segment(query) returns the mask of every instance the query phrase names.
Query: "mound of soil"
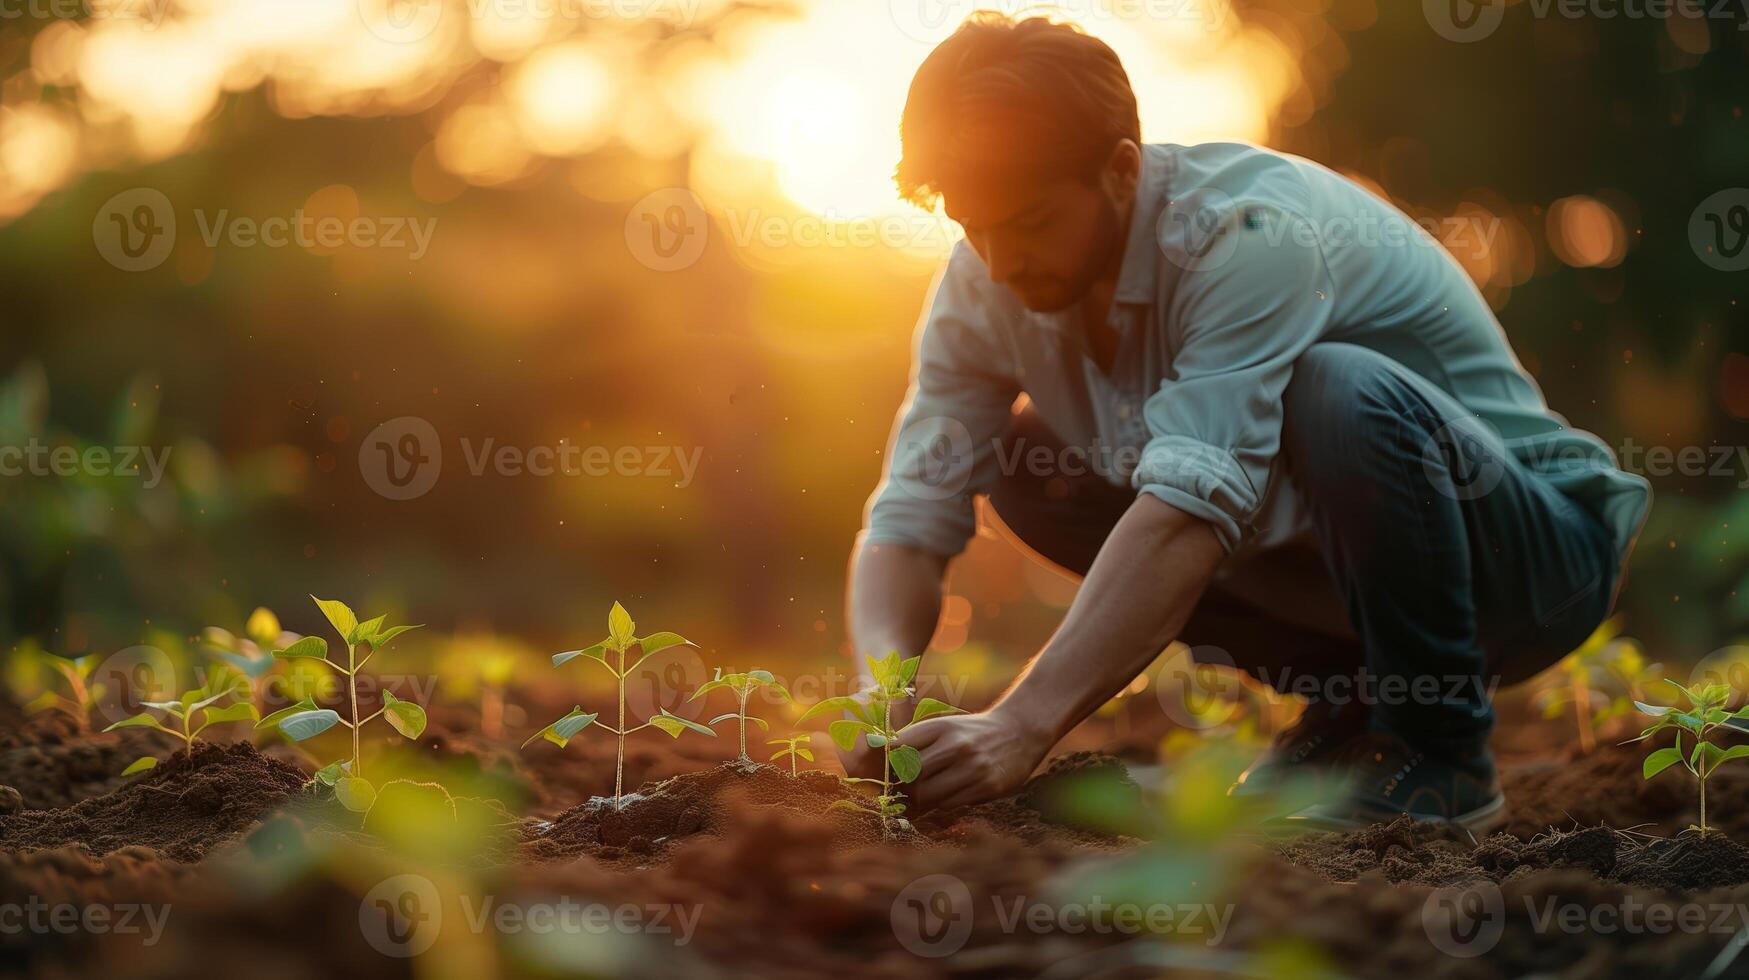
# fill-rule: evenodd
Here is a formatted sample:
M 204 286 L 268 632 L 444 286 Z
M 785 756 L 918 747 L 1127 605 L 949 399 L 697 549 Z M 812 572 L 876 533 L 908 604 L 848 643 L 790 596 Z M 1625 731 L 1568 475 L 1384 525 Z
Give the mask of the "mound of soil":
M 1504 769 L 1502 779 L 1509 812 L 1502 830 L 1526 839 L 1552 828 L 1564 829 L 1601 824 L 1623 830 L 1639 830 L 1668 838 L 1699 822 L 1697 790 L 1693 776 L 1675 767 L 1647 781 L 1640 776 L 1643 760 L 1652 747 L 1646 743 L 1600 745 L 1594 752 L 1567 760 Z M 1736 837 L 1749 839 L 1749 771 L 1742 767 L 1724 767 L 1708 779 L 1709 825 Z
M 125 729 L 112 733 L 92 733 L 71 715 L 59 710 L 50 710 L 22 718 L 18 726 L 0 732 L 0 786 L 16 789 L 19 799 L 12 805 L 0 797 L 0 814 L 21 808 L 40 809 L 66 806 L 110 792 L 127 781 L 119 773 L 138 757 L 165 748 L 163 736 L 154 736 L 142 729 Z
M 1581 869 L 1602 880 L 1679 892 L 1749 885 L 1749 849 L 1716 832 L 1703 838 L 1689 833 L 1673 839 L 1643 839 L 1602 826 L 1543 834 L 1527 842 L 1504 832 L 1473 844 L 1462 830 L 1419 823 L 1403 816 L 1391 824 L 1345 834 L 1314 834 L 1277 846 L 1280 857 L 1334 882 L 1352 882 L 1369 875 L 1389 882 L 1449 886 L 1477 880 L 1508 881 L 1546 869 Z
M 264 756 L 246 742 L 222 746 L 197 742 L 192 753 L 181 752 L 111 793 L 60 809 L 27 810 L 0 818 L 0 847 L 16 851 L 79 845 L 96 855 L 135 845 L 150 848 L 176 861 L 198 861 L 215 846 L 237 836 L 301 788 L 305 778 L 297 769 Z

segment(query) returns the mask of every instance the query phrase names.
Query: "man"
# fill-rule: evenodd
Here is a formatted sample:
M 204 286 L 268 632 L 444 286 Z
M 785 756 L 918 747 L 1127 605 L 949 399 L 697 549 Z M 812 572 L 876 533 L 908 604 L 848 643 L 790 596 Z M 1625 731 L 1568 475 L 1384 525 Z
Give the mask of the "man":
M 904 198 L 927 207 L 937 202 L 964 228 L 920 328 L 913 382 L 854 557 L 848 605 L 858 652 L 921 654 L 936 627 L 944 569 L 975 531 L 974 498 L 984 494 L 1005 529 L 1042 557 L 1085 579 L 1060 628 L 997 702 L 981 712 L 920 722 L 902 738 L 922 752 L 922 774 L 908 790 L 922 808 L 967 804 L 1015 791 L 1058 739 L 1125 686 L 1176 638 L 1299 694 L 1315 681 L 1305 714 L 1242 779 L 1235 792 L 1265 790 L 1287 773 L 1341 767 L 1345 794 L 1288 818 L 1309 826 L 1351 828 L 1404 813 L 1483 830 L 1504 815 L 1489 747 L 1492 688 L 1527 678 L 1579 644 L 1608 613 L 1651 496 L 1644 480 L 1619 471 L 1606 445 L 1549 412 L 1484 300 L 1456 263 L 1410 219 L 1350 181 L 1306 160 L 1240 144 L 1141 145 L 1134 93 L 1114 52 L 1068 25 L 979 13 L 930 54 L 914 78 L 903 113 L 897 182 Z M 1092 475 L 1034 467 L 1036 446 L 1108 449 L 1116 464 Z M 858 771 L 870 761 L 864 749 L 844 761 Z

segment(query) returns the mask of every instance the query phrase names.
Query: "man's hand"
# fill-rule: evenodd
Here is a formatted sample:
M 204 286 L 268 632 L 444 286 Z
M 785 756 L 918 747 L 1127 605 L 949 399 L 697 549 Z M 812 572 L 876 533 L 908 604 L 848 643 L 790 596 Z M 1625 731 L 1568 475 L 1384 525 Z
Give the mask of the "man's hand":
M 922 768 L 917 780 L 901 789 L 919 811 L 967 805 L 1005 796 L 1021 788 L 1056 740 L 998 707 L 984 712 L 929 718 L 899 735 L 898 742 L 916 747 L 922 753 Z M 879 753 L 874 756 L 878 768 Z

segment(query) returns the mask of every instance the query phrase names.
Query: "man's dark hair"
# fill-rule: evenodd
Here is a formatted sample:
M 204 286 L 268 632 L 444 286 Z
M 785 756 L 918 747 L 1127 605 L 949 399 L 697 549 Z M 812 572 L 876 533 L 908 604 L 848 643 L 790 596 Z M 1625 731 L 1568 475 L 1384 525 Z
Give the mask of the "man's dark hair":
M 962 176 L 977 177 L 994 168 L 1041 177 L 1092 176 L 1102 166 L 1119 140 L 1141 141 L 1135 95 L 1119 59 L 1109 46 L 1074 26 L 1037 17 L 1017 21 L 999 12 L 979 11 L 929 54 L 912 80 L 900 125 L 902 156 L 894 176 L 902 198 L 926 208 L 933 206 L 945 185 Z

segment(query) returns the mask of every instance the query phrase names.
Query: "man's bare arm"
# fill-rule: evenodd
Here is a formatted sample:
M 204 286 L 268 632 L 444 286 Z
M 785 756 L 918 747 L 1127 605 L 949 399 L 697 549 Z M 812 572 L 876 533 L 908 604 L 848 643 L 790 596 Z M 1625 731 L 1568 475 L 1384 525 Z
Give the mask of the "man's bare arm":
M 1211 526 L 1149 494 L 1142 494 L 1118 522 L 1096 558 L 1060 629 L 994 706 L 980 713 L 929 719 L 903 735 L 901 740 L 923 751 L 923 773 L 909 791 L 924 808 L 959 805 L 1002 795 L 1019 788 L 1055 742 L 1134 679 L 1183 628 L 1225 553 Z

